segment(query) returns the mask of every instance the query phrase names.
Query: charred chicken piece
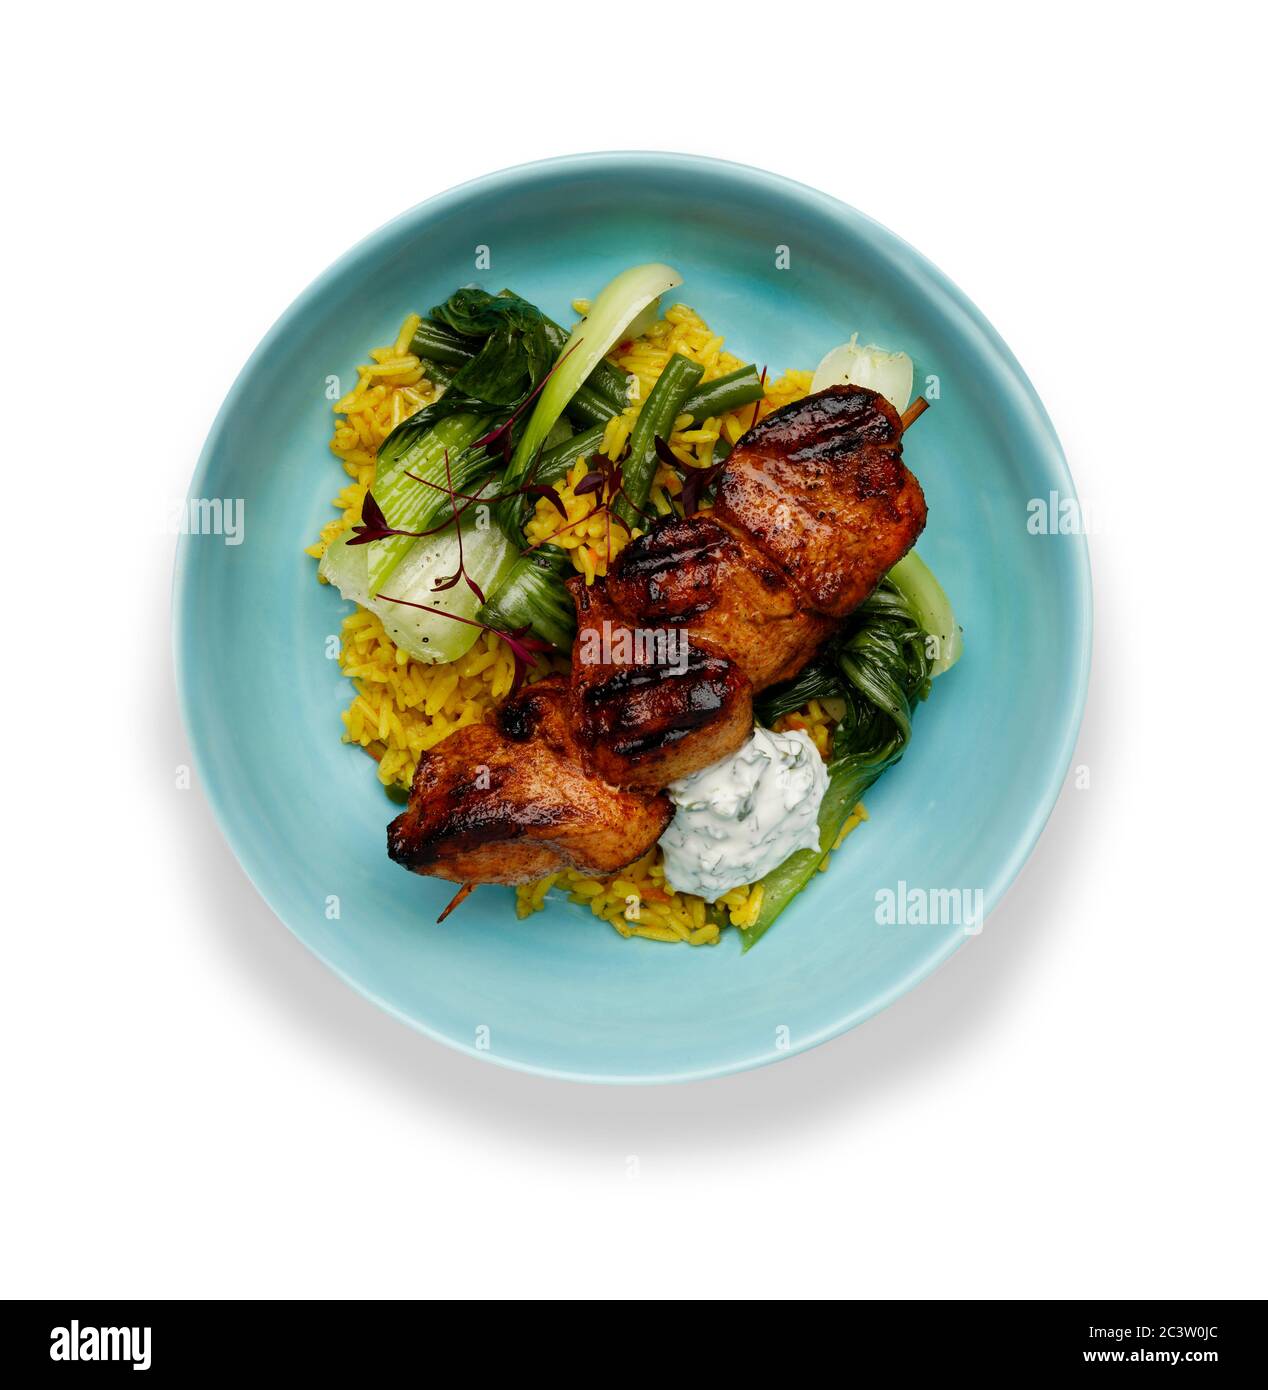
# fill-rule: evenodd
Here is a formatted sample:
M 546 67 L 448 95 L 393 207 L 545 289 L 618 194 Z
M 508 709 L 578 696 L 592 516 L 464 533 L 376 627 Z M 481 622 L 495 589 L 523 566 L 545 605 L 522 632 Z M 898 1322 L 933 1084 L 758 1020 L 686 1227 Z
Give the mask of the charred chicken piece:
M 887 571 L 910 549 L 924 527 L 927 511 L 922 489 L 901 460 L 902 419 L 880 395 L 862 387 L 840 386 L 823 391 L 772 413 L 742 437 L 721 476 L 715 512 L 719 520 L 745 533 L 780 570 L 807 608 L 839 621 L 868 597 Z
M 741 532 L 725 525 L 709 512 L 687 518 L 669 517 L 623 550 L 613 563 L 602 589 L 609 603 L 630 623 L 643 629 L 682 628 L 692 644 L 700 642 L 725 653 L 745 675 L 755 692 L 795 675 L 835 623 L 806 609 L 776 566 Z
M 471 725 L 455 732 L 420 758 L 407 809 L 388 826 L 389 857 L 411 870 L 457 882 L 525 883 L 569 867 L 592 875 L 615 872 L 648 851 L 668 824 L 674 808 L 667 798 L 620 791 L 590 773 L 574 736 L 569 690 L 564 677 L 551 677 L 529 688 L 501 710 L 498 724 Z
M 578 613 L 578 630 L 573 650 L 572 693 L 582 741 L 595 771 L 607 781 L 620 786 L 656 791 L 679 777 L 731 754 L 745 741 L 752 729 L 752 686 L 740 666 L 722 650 L 683 626 L 657 625 L 651 618 L 626 620 L 599 584 L 587 589 L 580 577 L 569 582 Z

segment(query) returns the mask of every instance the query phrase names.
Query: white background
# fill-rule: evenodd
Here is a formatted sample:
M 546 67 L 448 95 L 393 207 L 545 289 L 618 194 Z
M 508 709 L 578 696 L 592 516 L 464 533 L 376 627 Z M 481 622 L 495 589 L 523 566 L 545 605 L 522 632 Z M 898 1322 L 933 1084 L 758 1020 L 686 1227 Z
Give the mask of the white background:
M 612 1295 L 660 1300 L 741 1296 L 1263 1296 L 1265 929 L 1263 774 L 1265 359 L 1262 42 L 1249 6 L 960 6 L 414 5 L 31 6 L 6 20 L 5 315 L 7 866 L 1 1011 L 0 1292 L 11 1295 Z M 464 178 L 545 155 L 606 148 L 677 148 L 763 165 L 828 190 L 898 231 L 964 287 L 1016 351 L 1050 410 L 1083 495 L 1104 522 L 1093 543 L 1097 633 L 1092 690 L 1078 756 L 1092 786 L 1067 789 L 1033 858 L 984 933 L 920 988 L 854 1034 L 778 1066 L 714 1083 L 637 1091 L 548 1083 L 466 1060 L 400 1026 L 337 981 L 272 918 L 235 864 L 200 795 L 173 784 L 188 753 L 173 701 L 168 622 L 172 544 L 160 518 L 186 484 L 215 410 L 248 353 L 294 296 L 346 247 L 405 207 Z

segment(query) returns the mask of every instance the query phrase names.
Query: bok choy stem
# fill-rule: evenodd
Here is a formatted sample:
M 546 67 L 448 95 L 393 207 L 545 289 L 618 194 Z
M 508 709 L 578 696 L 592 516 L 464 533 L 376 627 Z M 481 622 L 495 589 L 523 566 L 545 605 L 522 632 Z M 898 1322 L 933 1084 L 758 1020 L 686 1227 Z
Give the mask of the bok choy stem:
M 629 402 L 629 378 L 605 356 L 601 358 L 583 384 L 581 391 L 596 394 L 611 405 L 614 413 L 619 413 Z M 544 316 L 548 339 L 557 355 L 563 351 L 568 341 L 569 333 L 552 320 Z
M 413 335 L 409 349 L 412 354 L 422 359 L 448 366 L 461 367 L 476 356 L 477 349 L 472 344 L 474 340 L 467 339 L 425 317 L 420 322 Z
M 565 577 L 575 573 L 569 552 L 562 547 L 544 544 L 521 555 L 494 596 L 485 603 L 479 613 L 480 621 L 499 630 L 514 632 L 527 627 L 561 651 L 568 651 L 576 628 L 573 602 L 563 583 Z
M 492 464 L 484 450 L 469 448 L 487 427 L 487 420 L 475 414 L 462 413 L 448 416 L 396 451 L 381 450 L 372 495 L 391 527 L 408 532 L 425 531 L 443 519 L 453 506 L 448 490 L 451 481 L 454 491 L 471 492 L 470 484 L 488 472 Z M 368 577 L 372 593 L 380 590 L 414 544 L 413 536 L 390 536 L 370 543 Z
M 956 621 L 950 602 L 938 581 L 924 561 L 912 550 L 890 570 L 888 578 L 908 602 L 924 630 L 932 640 L 930 654 L 932 660 L 931 675 L 936 676 L 948 670 L 959 659 L 962 649 L 962 632 Z

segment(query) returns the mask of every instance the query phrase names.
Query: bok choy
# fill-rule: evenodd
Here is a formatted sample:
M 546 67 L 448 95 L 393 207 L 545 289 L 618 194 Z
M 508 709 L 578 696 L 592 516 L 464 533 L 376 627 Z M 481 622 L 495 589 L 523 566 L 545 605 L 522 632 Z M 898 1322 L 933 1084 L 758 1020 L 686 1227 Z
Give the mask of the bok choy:
M 368 582 L 375 591 L 388 582 L 417 539 L 408 533 L 429 530 L 453 510 L 450 490 L 466 494 L 473 483 L 489 472 L 492 462 L 483 448 L 476 447 L 477 438 L 486 430 L 486 418 L 472 412 L 458 412 L 418 430 L 407 430 L 408 421 L 391 434 L 379 451 L 372 494 L 389 527 L 408 534 L 386 536 L 368 544 Z
M 575 573 L 569 552 L 562 547 L 545 544 L 521 554 L 506 575 L 496 593 L 480 610 L 479 617 L 482 622 L 500 631 L 516 632 L 527 627 L 561 652 L 569 650 L 575 631 L 575 606 L 563 582 Z
M 471 580 L 482 593 L 491 591 L 506 578 L 516 563 L 516 547 L 492 521 L 491 507 L 484 507 L 484 525 L 472 524 L 470 511 L 466 512 L 461 534 L 453 523 L 434 534 L 411 542 L 407 551 L 395 567 L 388 592 L 375 585 L 370 575 L 370 547 L 353 544 L 353 536 L 343 535 L 328 547 L 318 569 L 321 576 L 340 591 L 342 596 L 379 615 L 392 642 L 417 660 L 428 663 L 452 662 L 466 653 L 480 634 L 477 616 L 482 599 L 465 580 Z M 492 479 L 475 496 L 492 499 L 497 485 Z
M 451 504 L 450 491 L 465 492 L 494 467 L 494 460 L 484 446 L 500 430 L 511 429 L 517 411 L 524 407 L 549 372 L 554 359 L 553 336 L 538 307 L 512 294 L 495 295 L 467 286 L 433 309 L 425 332 L 421 323 L 412 344 L 446 358 L 449 379 L 443 395 L 398 425 L 379 448 L 372 497 L 388 530 L 411 533 L 428 530 Z M 373 591 L 388 583 L 417 536 L 388 534 L 369 543 L 368 577 Z
M 758 715 L 766 724 L 814 699 L 833 698 L 843 701 L 844 713 L 834 732 L 828 762 L 829 786 L 819 811 L 819 849 L 798 851 L 762 880 L 763 897 L 756 923 L 741 930 L 744 951 L 750 949 L 765 933 L 796 894 L 806 886 L 836 842 L 847 819 L 868 787 L 900 759 L 911 737 L 913 710 L 929 693 L 931 679 L 940 669 L 931 653 L 929 624 L 959 634 L 948 604 L 923 562 L 918 567 L 937 590 L 946 612 L 939 612 L 926 587 L 919 600 L 911 596 L 918 586 L 910 581 L 914 566 L 897 580 L 892 572 L 848 620 L 844 628 L 796 678 L 764 693 L 757 703 Z

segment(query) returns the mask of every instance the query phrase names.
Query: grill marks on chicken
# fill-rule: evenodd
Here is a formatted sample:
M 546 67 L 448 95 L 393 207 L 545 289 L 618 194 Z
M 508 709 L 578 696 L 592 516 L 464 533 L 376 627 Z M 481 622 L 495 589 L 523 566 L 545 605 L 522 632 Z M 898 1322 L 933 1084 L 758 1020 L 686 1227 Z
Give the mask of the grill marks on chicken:
M 902 419 L 884 398 L 858 387 L 837 387 L 818 393 L 772 414 L 745 434 L 721 476 L 715 509 L 719 520 L 741 529 L 780 570 L 808 608 L 839 621 L 867 598 L 886 572 L 910 549 L 926 523 L 926 505 L 920 486 L 901 461 Z
M 744 435 L 722 470 L 715 510 L 688 518 L 668 517 L 623 549 L 604 579 L 588 587 L 579 577 L 568 582 L 579 616 L 570 677 L 542 680 L 503 708 L 497 724 L 460 729 L 421 757 L 407 810 L 388 827 L 390 857 L 415 871 L 461 882 L 525 882 L 568 867 L 595 874 L 614 872 L 646 854 L 668 824 L 673 807 L 659 788 L 736 750 L 749 735 L 754 694 L 797 673 L 835 626 L 871 593 L 889 568 L 908 551 L 925 525 L 926 507 L 920 485 L 901 462 L 902 421 L 883 398 L 863 387 L 834 387 L 775 412 Z
M 413 870 L 457 882 L 526 882 L 569 867 L 592 873 L 612 873 L 631 862 L 630 846 L 654 844 L 668 824 L 674 810 L 668 798 L 619 791 L 587 772 L 584 750 L 576 741 L 567 679 L 553 676 L 534 685 L 501 710 L 498 724 L 471 725 L 454 733 L 420 758 L 408 807 L 388 828 L 388 855 Z
M 725 526 L 710 512 L 689 518 L 669 518 L 621 552 L 611 568 L 604 587 L 608 601 L 629 620 L 644 627 L 679 626 L 689 630 L 691 643 L 710 645 L 729 655 L 756 690 L 793 676 L 805 662 L 807 648 L 813 650 L 834 624 L 804 607 L 778 568 L 738 528 Z
M 751 729 L 753 687 L 742 668 L 720 647 L 681 627 L 675 632 L 643 615 L 623 613 L 602 585 L 586 586 L 579 578 L 568 582 L 577 608 L 578 632 L 573 651 L 572 688 L 582 739 L 596 773 L 616 785 L 655 791 L 688 772 L 728 755 L 741 745 Z

